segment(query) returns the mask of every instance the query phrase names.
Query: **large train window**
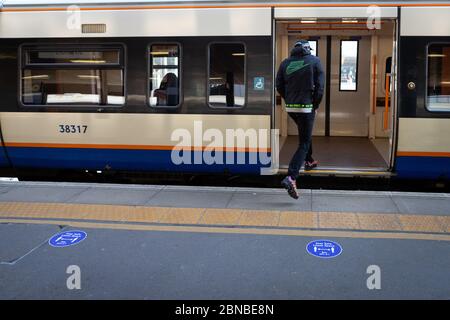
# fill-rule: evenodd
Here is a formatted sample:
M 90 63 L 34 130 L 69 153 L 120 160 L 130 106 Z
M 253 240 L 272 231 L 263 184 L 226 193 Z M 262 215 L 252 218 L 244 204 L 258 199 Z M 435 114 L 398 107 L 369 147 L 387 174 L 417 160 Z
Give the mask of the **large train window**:
M 450 44 L 432 44 L 428 46 L 427 65 L 427 94 L 426 107 L 429 111 L 446 112 L 450 112 Z
M 152 44 L 149 49 L 149 83 L 149 97 L 148 102 L 151 107 L 177 107 L 180 103 L 180 47 L 176 44 Z
M 246 52 L 244 44 L 240 43 L 212 43 L 209 47 L 209 66 L 208 89 L 208 103 L 213 108 L 241 108 L 245 106 L 246 88 L 245 74 Z
M 21 75 L 21 100 L 24 105 L 35 106 L 49 105 L 78 106 L 96 106 L 101 105 L 115 107 L 124 105 L 125 101 L 124 70 L 123 48 L 115 46 L 90 47 L 63 45 L 57 46 L 22 46 Z
M 359 44 L 357 40 L 341 40 L 340 59 L 340 82 L 339 91 L 357 91 L 357 84 L 358 62 L 358 44 Z

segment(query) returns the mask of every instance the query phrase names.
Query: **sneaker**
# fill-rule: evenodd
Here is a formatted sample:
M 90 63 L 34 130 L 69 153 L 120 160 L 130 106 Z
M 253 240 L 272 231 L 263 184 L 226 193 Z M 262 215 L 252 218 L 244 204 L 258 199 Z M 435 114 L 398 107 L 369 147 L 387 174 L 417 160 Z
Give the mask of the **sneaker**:
M 308 171 L 313 169 L 317 167 L 318 165 L 318 161 L 315 160 L 311 162 L 305 162 L 304 168 L 305 166 L 305 171 Z
M 283 179 L 281 183 L 284 188 L 288 191 L 288 193 L 292 198 L 296 199 L 300 198 L 299 197 L 296 186 L 296 181 L 294 180 L 289 176 L 287 176 L 287 177 Z

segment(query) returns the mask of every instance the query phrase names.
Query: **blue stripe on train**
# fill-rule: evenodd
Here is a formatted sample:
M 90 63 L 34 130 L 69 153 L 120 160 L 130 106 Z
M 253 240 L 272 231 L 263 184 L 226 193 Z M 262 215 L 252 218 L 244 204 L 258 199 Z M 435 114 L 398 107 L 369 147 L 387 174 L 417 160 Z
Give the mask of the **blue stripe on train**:
M 176 165 L 171 161 L 171 150 L 139 150 L 105 149 L 63 148 L 43 148 L 21 147 L 7 147 L 8 153 L 15 167 L 30 168 L 48 168 L 71 169 L 102 170 L 109 168 L 113 170 L 148 171 L 194 172 L 213 172 L 248 173 L 259 174 L 261 167 L 267 167 L 258 163 L 254 164 L 249 164 L 249 158 L 251 153 L 235 153 L 234 164 L 219 164 L 209 165 L 203 162 L 200 164 L 194 164 L 194 153 L 196 153 L 201 156 L 201 152 L 191 152 L 191 164 L 184 164 Z M 236 164 L 238 155 L 245 158 L 245 164 Z M 226 159 L 222 157 L 224 163 Z M 256 153 L 252 153 L 254 157 Z
M 10 165 L 5 153 L 4 148 L 0 146 L 0 168 L 9 167 Z
M 50 168 L 73 169 L 104 170 L 108 167 L 114 170 L 149 171 L 194 172 L 214 172 L 219 173 L 227 171 L 231 173 L 240 173 L 259 174 L 261 167 L 267 167 L 260 164 L 249 164 L 249 153 L 245 153 L 245 164 L 220 164 L 208 165 L 204 163 L 200 164 L 185 164 L 177 165 L 171 162 L 171 150 L 138 150 L 106 149 L 60 148 L 7 147 L 7 151 L 15 167 L 28 168 Z M 439 178 L 450 179 L 450 158 L 446 157 L 398 157 L 395 168 L 398 178 L 416 178 L 435 179 Z M 0 166 L 4 167 L 9 165 L 4 153 L 0 150 Z M 194 159 L 194 152 L 191 153 L 191 163 Z
M 436 178 L 450 179 L 450 157 L 409 157 L 400 156 L 402 157 L 397 157 L 395 169 L 399 178 L 409 178 L 438 179 Z
M 10 167 L 9 162 L 4 154 L 4 152 L 1 152 L 0 155 L 0 168 Z

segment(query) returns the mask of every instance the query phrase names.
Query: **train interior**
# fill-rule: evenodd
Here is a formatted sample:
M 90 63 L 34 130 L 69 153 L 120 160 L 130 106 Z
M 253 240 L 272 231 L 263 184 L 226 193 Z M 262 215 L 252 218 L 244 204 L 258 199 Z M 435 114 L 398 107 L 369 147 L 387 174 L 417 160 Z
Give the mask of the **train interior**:
M 387 173 L 390 168 L 392 147 L 393 119 L 395 92 L 391 86 L 391 72 L 395 65 L 395 20 L 381 20 L 376 29 L 367 29 L 366 20 L 351 19 L 325 20 L 308 18 L 295 21 L 278 21 L 276 25 L 276 69 L 289 54 L 295 42 L 300 39 L 306 39 L 311 43 L 312 53 L 320 58 L 325 75 L 325 93 L 317 113 L 314 126 L 312 156 L 318 163 L 318 167 L 312 172 L 354 171 Z M 297 130 L 294 122 L 282 107 L 284 102 L 276 92 L 275 128 L 279 130 L 279 160 L 281 169 L 286 169 L 298 143 Z

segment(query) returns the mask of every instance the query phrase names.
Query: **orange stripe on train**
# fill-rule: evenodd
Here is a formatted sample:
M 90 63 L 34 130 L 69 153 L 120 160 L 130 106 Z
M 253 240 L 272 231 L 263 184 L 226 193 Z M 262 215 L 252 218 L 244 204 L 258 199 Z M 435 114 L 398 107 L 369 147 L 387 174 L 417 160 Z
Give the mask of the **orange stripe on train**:
M 450 4 L 444 3 L 378 3 L 335 3 L 331 4 L 317 3 L 291 4 L 254 4 L 232 5 L 188 5 L 158 5 L 152 6 L 146 5 L 142 6 L 131 6 L 99 7 L 81 7 L 80 10 L 85 11 L 121 10 L 138 10 L 161 9 L 203 9 L 226 8 L 291 8 L 314 7 L 367 7 L 371 5 L 375 5 L 379 7 L 433 7 L 450 6 Z M 6 8 L 0 9 L 0 12 L 25 12 L 48 11 L 66 11 L 67 7 L 38 7 L 34 8 Z
M 450 152 L 416 152 L 402 151 L 398 151 L 397 154 L 398 157 L 450 157 Z
M 96 149 L 110 149 L 133 150 L 177 150 L 198 151 L 202 151 L 243 152 L 271 152 L 271 148 L 250 148 L 228 147 L 221 147 L 203 146 L 199 147 L 195 146 L 178 146 L 156 145 L 140 145 L 96 144 L 73 144 L 51 143 L 32 143 L 12 142 L 5 143 L 5 147 L 21 147 L 44 148 L 73 148 Z

